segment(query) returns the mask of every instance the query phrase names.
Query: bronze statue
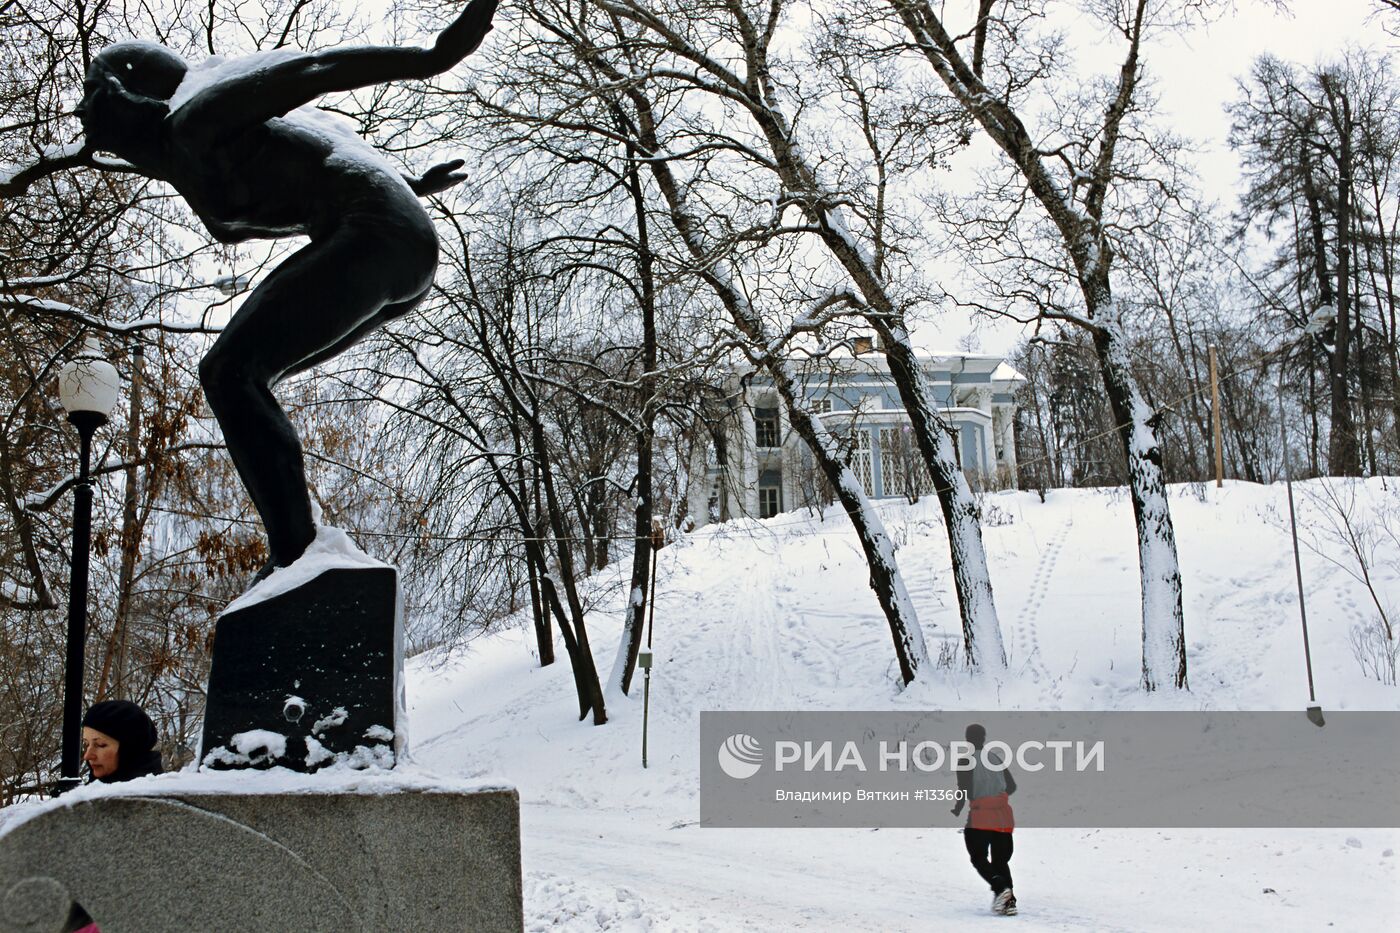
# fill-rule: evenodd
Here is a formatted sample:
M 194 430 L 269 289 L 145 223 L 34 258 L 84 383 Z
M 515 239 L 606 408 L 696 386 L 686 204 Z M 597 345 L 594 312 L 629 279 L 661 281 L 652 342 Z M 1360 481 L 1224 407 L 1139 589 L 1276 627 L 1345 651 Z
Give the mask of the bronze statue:
M 180 193 L 220 243 L 306 234 L 311 242 L 276 268 L 247 298 L 199 365 L 201 382 L 235 464 L 267 531 L 270 559 L 258 577 L 300 558 L 315 536 L 301 446 L 293 426 L 270 390 L 276 383 L 335 356 L 386 322 L 411 311 L 430 291 L 437 262 L 438 244 L 433 225 L 417 197 L 446 189 L 462 180 L 461 160 L 438 165 L 419 178 L 404 178 L 366 143 L 307 106 L 322 95 L 397 80 L 424 79 L 450 69 L 477 48 L 491 27 L 498 0 L 473 0 L 430 48 L 360 47 L 309 53 L 278 51 L 239 59 L 215 69 L 194 69 L 165 47 L 136 40 L 105 47 L 88 68 L 79 114 L 88 141 L 83 150 L 112 152 L 142 175 L 167 182 Z

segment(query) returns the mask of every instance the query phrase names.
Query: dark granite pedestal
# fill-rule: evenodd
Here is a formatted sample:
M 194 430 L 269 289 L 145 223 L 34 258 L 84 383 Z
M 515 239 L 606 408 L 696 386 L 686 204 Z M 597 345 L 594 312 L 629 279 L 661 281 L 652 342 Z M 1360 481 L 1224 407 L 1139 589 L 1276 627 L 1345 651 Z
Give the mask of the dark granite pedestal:
M 237 603 L 217 620 L 200 761 L 213 769 L 281 766 L 300 771 L 313 771 L 332 764 L 391 767 L 403 750 L 402 617 L 396 571 L 390 567 L 330 568 L 293 589 L 240 608 Z

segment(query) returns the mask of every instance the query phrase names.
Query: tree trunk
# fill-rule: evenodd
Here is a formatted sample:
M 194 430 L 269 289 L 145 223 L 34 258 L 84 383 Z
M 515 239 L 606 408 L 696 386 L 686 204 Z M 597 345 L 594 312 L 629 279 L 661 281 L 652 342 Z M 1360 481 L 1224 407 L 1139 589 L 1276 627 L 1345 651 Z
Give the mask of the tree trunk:
M 604 724 L 607 720 L 604 696 L 586 632 L 583 607 L 577 592 L 575 571 L 567 527 L 552 476 L 543 425 L 536 413 L 528 416 L 533 446 L 545 496 L 546 513 L 555 539 L 555 551 L 573 630 L 573 646 L 566 641 L 575 670 L 575 676 L 587 705 L 581 712 L 580 719 L 591 710 L 595 725 Z M 553 581 L 546 577 L 547 584 L 553 589 Z
M 1111 297 L 1093 314 L 1099 328 L 1093 337 L 1104 383 L 1127 460 L 1129 486 L 1136 523 L 1142 599 L 1142 686 L 1150 691 L 1167 684 L 1183 690 L 1188 687 L 1181 580 L 1161 456 L 1155 433 L 1153 413 L 1138 389 Z
M 549 615 L 540 586 L 540 575 L 535 559 L 531 556 L 528 539 L 526 545 L 526 563 L 533 621 L 541 668 L 555 662 L 554 647 Z M 522 448 L 520 435 L 512 418 L 511 429 L 515 448 L 516 468 L 516 493 L 519 502 L 523 504 L 531 501 L 526 481 L 524 465 L 527 461 Z M 521 529 L 525 538 L 538 537 L 525 514 L 521 514 Z
M 1017 168 L 1028 188 L 1056 227 L 1073 264 L 1089 319 L 1064 315 L 1092 332 L 1104 382 L 1126 456 L 1137 530 L 1142 587 L 1143 652 L 1143 685 L 1150 690 L 1168 682 L 1186 688 L 1186 663 L 1180 575 L 1161 456 L 1150 410 L 1132 373 L 1127 343 L 1109 285 L 1112 251 L 1101 214 L 1113 177 L 1113 160 L 1123 118 L 1132 106 L 1138 71 L 1138 56 L 1146 10 L 1146 0 L 1138 0 L 1129 33 L 1130 48 L 1120 70 L 1117 92 L 1106 113 L 1082 208 L 1071 203 L 1021 120 L 1006 100 L 989 91 L 963 58 L 953 37 L 945 29 L 940 16 L 926 0 L 889 0 L 932 69 Z
M 808 445 L 851 520 L 870 570 L 869 582 L 888 622 L 903 683 L 909 684 L 929 662 L 924 636 L 895 560 L 893 543 L 852 470 L 842 461 L 837 444 L 820 419 L 803 402 L 803 394 L 784 357 L 768 353 L 763 363 L 787 409 L 791 426 Z M 665 161 L 652 159 L 647 162 L 667 204 L 672 221 L 692 257 L 741 332 L 757 347 L 771 346 L 761 318 L 749 306 L 741 290 L 730 281 L 719 263 L 708 253 L 699 224 L 687 209 L 680 185 Z M 659 151 L 649 101 L 635 93 L 631 95 L 639 115 L 640 141 L 649 155 Z
M 1394 430 L 1400 431 L 1400 335 L 1397 331 L 1397 308 L 1393 262 L 1394 230 L 1386 228 L 1381 194 L 1373 181 L 1372 186 L 1372 211 L 1377 229 L 1374 251 L 1379 255 L 1380 272 L 1385 286 L 1377 279 L 1377 263 L 1368 244 L 1368 267 L 1372 294 L 1376 307 L 1378 326 L 1385 358 L 1388 365 L 1391 390 L 1390 397 Z M 1373 475 L 1377 470 L 1373 467 Z
M 1250 426 L 1246 425 L 1240 413 L 1234 380 L 1227 380 L 1226 385 L 1222 386 L 1222 404 L 1230 429 L 1230 434 L 1234 437 L 1240 464 L 1240 469 L 1244 479 L 1252 483 L 1262 483 L 1263 479 L 1259 464 L 1259 456 L 1254 444 Z
M 1340 133 L 1339 174 L 1337 188 L 1337 303 L 1335 347 L 1329 370 L 1330 387 L 1332 395 L 1332 421 L 1329 439 L 1329 472 L 1333 475 L 1360 476 L 1362 472 L 1354 413 L 1350 395 L 1350 373 L 1352 354 L 1353 317 L 1355 313 L 1351 284 L 1351 242 L 1352 182 L 1350 108 L 1349 100 L 1342 96 L 1343 119 Z
M 863 298 L 867 320 L 883 341 L 889 367 L 935 487 L 944 516 L 967 659 L 971 665 L 1004 670 L 1006 662 L 981 535 L 979 509 L 959 465 L 949 426 L 931 400 L 924 374 L 914 355 L 902 312 L 888 292 L 878 261 L 884 246 L 877 237 L 872 250 L 856 240 L 845 221 L 841 198 L 824 188 L 813 164 L 797 143 L 788 119 L 778 103 L 782 97 L 772 84 L 768 56 L 770 36 L 744 26 L 740 29 L 747 65 L 751 116 L 762 132 L 773 158 L 774 170 L 786 189 L 801 198 L 802 207 L 829 252 L 843 267 Z
M 925 377 L 910 346 L 906 332 L 879 324 L 890 371 L 910 418 L 922 457 L 929 469 L 944 518 L 950 547 L 951 567 L 959 606 L 965 654 L 972 666 L 1006 667 L 1006 658 L 992 592 L 980 522 L 980 508 L 959 465 L 950 427 L 931 405 Z
M 1304 195 L 1309 219 L 1314 274 L 1318 285 L 1320 306 L 1331 306 L 1335 318 L 1324 334 L 1317 335 L 1316 342 L 1324 354 L 1327 363 L 1331 421 L 1329 435 L 1327 472 L 1331 475 L 1359 475 L 1359 455 L 1355 441 L 1355 429 L 1348 392 L 1347 367 L 1350 346 L 1348 312 L 1348 271 L 1347 228 L 1349 224 L 1348 193 L 1349 185 L 1339 181 L 1337 235 L 1338 263 L 1336 289 L 1329 271 L 1321 199 L 1313 172 L 1309 140 L 1305 137 L 1300 143 L 1300 163 Z
M 652 554 L 653 492 L 653 449 L 656 393 L 657 341 L 655 315 L 654 258 L 650 250 L 649 231 L 640 177 L 635 160 L 628 160 L 627 182 L 638 227 L 638 269 L 643 329 L 643 373 L 640 380 L 642 423 L 637 439 L 636 504 L 634 514 L 633 564 L 619 649 L 609 683 L 625 694 L 629 692 L 642 639 L 645 619 L 644 612 L 648 590 L 655 583 L 649 579 L 649 566 Z
M 889 624 L 903 683 L 909 684 L 929 662 L 927 649 L 915 610 L 904 585 L 895 557 L 893 544 L 852 469 L 841 460 L 835 440 L 815 414 L 804 404 L 784 361 L 774 360 L 768 369 L 786 406 L 791 426 L 806 443 L 849 517 L 855 529 L 869 568 L 869 585 L 875 593 Z
M 1198 353 L 1194 334 L 1187 322 L 1187 337 L 1189 350 L 1183 346 L 1172 304 L 1166 296 L 1162 296 L 1161 301 L 1177 362 L 1192 391 L 1188 393 L 1189 417 L 1194 430 L 1189 427 L 1183 432 L 1187 445 L 1187 455 L 1194 470 L 1202 462 L 1197 449 L 1197 437 L 1204 441 L 1206 448 L 1210 448 L 1212 435 L 1206 414 L 1202 410 L 1202 383 L 1197 367 Z

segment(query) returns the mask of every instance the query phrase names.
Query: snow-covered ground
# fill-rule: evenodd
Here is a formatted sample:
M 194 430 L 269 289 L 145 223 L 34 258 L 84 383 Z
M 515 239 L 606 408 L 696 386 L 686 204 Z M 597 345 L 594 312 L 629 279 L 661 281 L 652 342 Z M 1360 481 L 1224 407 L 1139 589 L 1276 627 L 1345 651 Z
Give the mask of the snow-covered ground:
M 956 830 L 720 830 L 697 826 L 700 710 L 1046 709 L 1304 709 L 1307 691 L 1283 486 L 1172 487 L 1172 504 L 1184 577 L 1191 692 L 1144 695 L 1138 688 L 1141 641 L 1131 503 L 1121 490 L 1051 491 L 1043 505 L 1033 493 L 991 494 L 984 507 L 999 524 L 984 531 L 1012 671 L 999 679 L 938 667 L 901 690 L 889 632 L 868 585 L 860 551 L 843 514 L 794 514 L 703 529 L 660 552 L 648 769 L 641 768 L 641 690 L 612 702 L 605 727 L 579 722 L 566 656 L 546 670 L 535 665 L 532 633 L 521 627 L 409 662 L 411 752 L 418 765 L 455 778 L 503 778 L 521 789 L 527 929 L 574 931 L 913 931 L 1011 923 L 1046 930 L 1377 929 L 1400 927 L 1400 830 L 1019 830 L 1012 865 L 1021 912 L 1015 919 L 990 915 L 987 888 L 972 871 Z M 1371 613 L 1367 591 L 1340 566 L 1304 548 L 1303 560 L 1318 698 L 1325 709 L 1400 710 L 1400 689 L 1364 678 L 1350 646 L 1349 629 Z M 933 655 L 959 632 L 937 504 L 881 504 Z M 624 596 L 621 580 L 604 576 L 595 586 L 589 633 L 604 674 L 613 656 Z M 1400 531 L 1400 482 L 1373 480 L 1348 486 L 1360 523 L 1388 513 Z M 1400 609 L 1400 552 L 1385 538 L 1371 573 L 1382 598 Z M 1345 566 L 1344 551 L 1322 539 L 1313 483 L 1299 489 L 1304 532 Z

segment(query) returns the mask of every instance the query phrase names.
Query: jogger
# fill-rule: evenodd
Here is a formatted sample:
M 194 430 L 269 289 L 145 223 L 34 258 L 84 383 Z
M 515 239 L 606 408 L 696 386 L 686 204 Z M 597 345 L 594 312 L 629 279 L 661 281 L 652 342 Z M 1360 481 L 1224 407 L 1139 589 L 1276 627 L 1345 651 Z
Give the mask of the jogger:
M 965 735 L 976 751 L 975 768 L 958 772 L 958 788 L 963 793 L 952 810 L 954 815 L 960 814 L 965 803 L 970 802 L 968 822 L 964 830 L 965 846 L 974 867 L 991 888 L 994 894 L 992 910 L 1001 914 L 1015 914 L 1017 908 L 1009 862 L 1013 852 L 1014 815 L 1009 803 L 1009 796 L 1017 788 L 1007 763 L 999 759 L 992 762 L 997 768 L 988 767 L 983 750 L 986 743 L 986 729 L 978 723 L 967 726 Z

